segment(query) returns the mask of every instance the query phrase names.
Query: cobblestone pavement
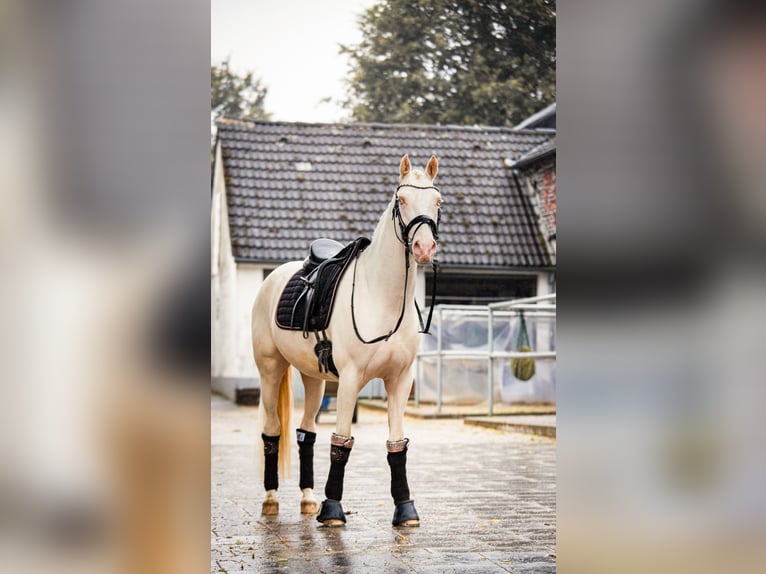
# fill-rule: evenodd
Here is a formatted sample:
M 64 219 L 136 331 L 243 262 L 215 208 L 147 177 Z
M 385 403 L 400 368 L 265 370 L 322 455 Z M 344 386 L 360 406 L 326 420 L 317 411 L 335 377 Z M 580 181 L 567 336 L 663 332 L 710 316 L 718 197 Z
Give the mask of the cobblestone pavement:
M 464 425 L 461 420 L 405 420 L 405 432 L 411 440 L 408 456 L 409 483 L 421 520 L 420 528 L 396 528 L 391 525 L 393 511 L 385 446 L 387 427 L 385 413 L 361 408 L 353 431 L 356 441 L 346 471 L 343 505 L 347 515 L 347 526 L 337 529 L 323 528 L 314 517 L 300 515 L 300 492 L 297 485 L 297 445 L 293 445 L 293 476 L 279 484 L 280 516 L 266 517 L 260 515 L 263 488 L 256 462 L 256 407 L 239 407 L 225 399 L 212 396 L 211 572 L 386 573 L 503 573 L 555 573 L 555 442 L 550 439 Z M 329 437 L 334 428 L 334 414 L 323 414 L 319 424 L 315 459 L 316 495 L 321 502 L 329 464 Z M 294 422 L 300 421 L 298 410 Z

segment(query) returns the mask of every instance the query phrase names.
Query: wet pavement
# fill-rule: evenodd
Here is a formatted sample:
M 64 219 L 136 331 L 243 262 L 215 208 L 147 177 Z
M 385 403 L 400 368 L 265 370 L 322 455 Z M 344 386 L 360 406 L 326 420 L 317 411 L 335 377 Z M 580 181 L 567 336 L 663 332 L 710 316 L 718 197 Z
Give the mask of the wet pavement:
M 486 403 L 453 405 L 444 403 L 439 409 L 434 403 L 422 403 L 416 407 L 414 401 L 410 401 L 405 410 L 405 415 L 420 418 L 464 418 L 468 416 L 488 416 L 488 407 Z M 493 416 L 533 416 L 556 415 L 556 404 L 547 403 L 525 404 L 511 404 L 500 402 L 496 402 L 493 407 Z M 363 406 L 384 411 L 388 410 L 386 399 L 374 399 L 360 398 L 358 402 Z
M 383 573 L 440 573 L 453 572 L 490 573 L 550 573 L 556 571 L 555 558 L 555 440 L 466 425 L 460 420 L 406 419 L 405 430 L 411 441 L 408 456 L 409 484 L 422 522 L 419 528 L 395 528 L 390 524 L 393 513 L 385 446 L 387 428 L 385 412 L 361 408 L 353 432 L 356 442 L 347 466 L 343 505 L 347 515 L 347 526 L 337 529 L 323 528 L 313 516 L 301 516 L 297 472 L 297 446 L 293 445 L 293 476 L 279 484 L 280 514 L 277 518 L 260 516 L 263 488 L 256 462 L 256 407 L 239 407 L 219 396 L 211 397 L 212 428 L 211 530 L 211 572 Z M 329 438 L 334 428 L 334 414 L 324 414 L 319 422 L 315 462 L 316 496 L 321 501 L 329 464 Z M 294 422 L 300 421 L 298 409 Z
M 533 434 L 555 438 L 556 436 L 556 419 L 555 415 L 515 415 L 511 416 L 506 416 L 466 417 L 463 422 L 468 425 L 480 426 L 502 430 L 521 432 L 528 434 Z

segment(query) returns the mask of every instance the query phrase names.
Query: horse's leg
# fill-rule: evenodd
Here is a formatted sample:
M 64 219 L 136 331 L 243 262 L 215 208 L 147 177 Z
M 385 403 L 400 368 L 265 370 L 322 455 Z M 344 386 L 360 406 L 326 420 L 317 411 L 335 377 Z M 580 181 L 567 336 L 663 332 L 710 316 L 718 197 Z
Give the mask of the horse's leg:
M 325 384 L 325 380 L 310 377 L 302 373 L 305 395 L 304 411 L 301 426 L 297 431 L 300 465 L 300 473 L 299 484 L 302 492 L 301 507 L 301 514 L 316 514 L 318 510 L 318 505 L 313 492 L 314 485 L 313 464 L 314 447 L 316 436 L 315 420 L 323 399 Z
M 411 499 L 406 472 L 406 458 L 409 440 L 404 437 L 403 425 L 404 413 L 411 390 L 413 380 L 409 369 L 405 375 L 394 381 L 390 382 L 386 380 L 385 385 L 388 396 L 388 409 L 389 437 L 386 444 L 388 453 L 387 458 L 391 474 L 391 492 L 395 505 L 395 510 L 392 523 L 397 526 L 419 526 L 419 517 L 415 509 L 413 500 Z
M 261 379 L 261 396 L 260 401 L 263 420 L 263 427 L 262 438 L 264 450 L 264 488 L 266 492 L 266 496 L 262 504 L 262 515 L 277 515 L 279 510 L 277 492 L 279 484 L 278 477 L 279 448 L 280 436 L 280 422 L 278 411 L 279 388 L 283 377 L 289 367 L 286 361 L 273 359 L 262 363 L 259 367 Z
M 331 463 L 325 490 L 326 498 L 323 502 L 317 520 L 328 526 L 340 526 L 346 522 L 345 515 L 340 502 L 342 498 L 345 469 L 354 441 L 351 432 L 353 413 L 359 389 L 359 377 L 356 373 L 348 371 L 342 372 L 338 387 L 336 425 L 336 432 L 332 434 L 330 455 Z

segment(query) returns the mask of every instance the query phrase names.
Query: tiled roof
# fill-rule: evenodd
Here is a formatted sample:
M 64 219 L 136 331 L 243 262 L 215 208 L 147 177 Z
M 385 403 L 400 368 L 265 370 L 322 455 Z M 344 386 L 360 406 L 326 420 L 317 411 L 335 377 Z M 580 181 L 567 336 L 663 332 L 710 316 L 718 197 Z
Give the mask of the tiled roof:
M 550 263 L 533 210 L 514 185 L 507 163 L 547 141 L 551 135 L 505 128 L 449 127 L 418 125 L 350 124 L 312 124 L 222 119 L 217 124 L 223 160 L 233 254 L 237 261 L 280 262 L 304 258 L 311 240 L 325 235 L 344 243 L 362 235 L 370 237 L 398 182 L 398 165 L 403 154 L 408 153 L 414 167 L 422 170 L 432 153 L 440 160 L 436 182 L 444 198 L 440 231 L 439 260 L 443 267 L 479 266 L 500 268 L 547 267 Z
M 547 156 L 555 155 L 556 147 L 555 137 L 554 137 L 531 149 L 514 161 L 511 167 L 520 169 L 528 166 Z

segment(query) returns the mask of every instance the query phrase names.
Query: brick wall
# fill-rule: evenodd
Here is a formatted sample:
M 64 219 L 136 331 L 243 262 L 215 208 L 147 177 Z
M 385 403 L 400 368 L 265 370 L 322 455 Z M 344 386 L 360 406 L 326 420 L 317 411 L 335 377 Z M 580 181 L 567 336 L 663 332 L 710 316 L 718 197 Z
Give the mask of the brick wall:
M 546 239 L 556 233 L 557 214 L 556 195 L 556 167 L 555 158 L 546 160 L 531 166 L 522 173 L 523 177 L 527 184 L 527 189 L 533 204 L 540 218 L 542 230 Z
M 541 191 L 542 207 L 544 212 L 543 217 L 547 219 L 546 223 L 546 227 L 551 227 L 554 234 L 556 229 L 556 171 L 554 165 L 543 172 Z

